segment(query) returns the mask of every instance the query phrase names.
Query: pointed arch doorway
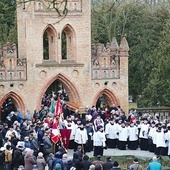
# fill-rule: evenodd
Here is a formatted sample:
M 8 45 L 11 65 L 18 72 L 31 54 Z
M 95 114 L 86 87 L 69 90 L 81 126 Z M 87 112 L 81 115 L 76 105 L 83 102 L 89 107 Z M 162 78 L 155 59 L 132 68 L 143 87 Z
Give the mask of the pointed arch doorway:
M 104 89 L 98 92 L 93 100 L 93 106 L 96 106 L 96 108 L 104 108 L 112 106 L 113 103 L 117 106 L 121 105 L 120 104 L 120 103 L 119 99 L 116 97 L 115 92 L 114 94 L 111 90 L 107 89 Z
M 77 89 L 76 90 L 76 85 L 68 79 L 65 75 L 60 73 L 60 74 L 57 75 L 50 80 L 48 82 L 43 88 L 42 90 L 40 99 L 43 99 L 44 95 L 47 95 L 52 97 L 52 95 L 54 92 L 57 97 L 60 96 L 60 98 L 64 100 L 67 103 L 78 104 L 76 105 L 81 106 L 82 102 Z M 38 103 L 39 105 L 39 109 L 40 107 L 40 103 L 42 106 L 42 100 Z
M 10 92 L 3 97 L 0 101 L 0 119 L 3 123 L 6 119 L 6 118 L 11 111 L 16 111 L 18 109 L 20 110 L 22 114 L 24 114 L 25 108 L 25 106 L 22 99 L 19 95 L 14 92 L 10 91 L 12 92 Z

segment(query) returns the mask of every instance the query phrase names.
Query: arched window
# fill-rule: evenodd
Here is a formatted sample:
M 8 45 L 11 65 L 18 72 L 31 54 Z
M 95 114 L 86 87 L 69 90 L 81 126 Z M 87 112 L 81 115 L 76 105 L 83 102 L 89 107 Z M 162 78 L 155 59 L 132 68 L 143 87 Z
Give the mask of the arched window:
M 50 26 L 44 31 L 43 38 L 43 60 L 55 60 L 56 55 L 56 51 L 55 53 L 56 49 L 55 47 L 56 35 L 54 29 L 52 26 Z
M 75 60 L 75 52 L 76 51 L 75 47 L 76 49 L 75 44 L 75 34 L 74 30 L 70 25 L 66 25 L 62 32 L 61 36 L 62 36 L 61 50 L 62 54 L 62 60 Z
M 12 80 L 12 73 L 10 71 L 9 75 L 9 79 Z
M 99 72 L 95 71 L 95 78 L 98 78 L 98 73 Z
M 62 56 L 62 60 L 67 59 L 67 47 L 66 34 L 64 30 L 62 33 L 62 50 L 61 48 Z
M 112 70 L 111 75 L 112 78 L 116 77 L 115 76 L 115 72 L 116 71 Z
M 22 79 L 22 74 L 23 73 L 19 72 L 19 79 Z
M 10 65 L 10 69 L 12 69 L 12 60 L 10 59 L 9 61 Z
M 0 73 L 0 80 L 3 80 L 3 73 Z
M 106 78 L 107 74 L 105 70 L 103 73 L 103 78 Z
M 104 68 L 106 68 L 106 58 L 104 58 Z
M 43 41 L 43 59 L 45 60 L 49 60 L 49 46 L 48 39 L 48 35 L 47 31 L 44 32 Z

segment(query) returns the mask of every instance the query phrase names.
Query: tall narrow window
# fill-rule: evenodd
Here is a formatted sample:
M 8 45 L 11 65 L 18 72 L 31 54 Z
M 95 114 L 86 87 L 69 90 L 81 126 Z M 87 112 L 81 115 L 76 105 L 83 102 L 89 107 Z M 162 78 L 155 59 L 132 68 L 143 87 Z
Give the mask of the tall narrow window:
M 62 33 L 62 50 L 61 48 L 62 53 L 62 57 L 63 61 L 65 59 L 67 59 L 67 45 L 66 34 L 64 30 Z
M 106 74 L 107 74 L 105 70 L 103 73 L 103 78 L 106 78 Z
M 0 79 L 3 80 L 3 73 L 0 73 Z
M 104 58 L 104 68 L 106 68 L 106 58 Z
M 23 73 L 19 72 L 19 79 L 22 79 L 22 74 Z
M 76 52 L 75 45 L 75 33 L 73 28 L 68 24 L 69 25 L 66 25 L 62 32 L 61 37 L 62 35 L 61 39 L 62 37 L 61 49 L 62 55 L 61 55 L 63 60 L 72 60 L 72 61 L 74 60 L 75 62 L 75 50 Z
M 113 75 L 110 77 L 114 78 L 115 77 L 115 73 L 113 69 L 111 73 Z
M 12 60 L 11 59 L 9 60 L 10 64 L 10 69 L 12 69 Z
M 43 59 L 46 60 L 53 60 L 53 62 L 56 58 L 56 39 L 57 35 L 55 30 L 50 24 L 44 32 L 43 37 Z
M 44 32 L 43 41 L 43 46 L 44 52 L 43 50 L 44 55 L 43 53 L 43 59 L 45 60 L 49 60 L 49 46 L 48 35 L 47 31 Z
M 9 79 L 12 80 L 12 73 L 10 71 L 9 75 Z
M 99 72 L 95 71 L 95 78 L 98 78 L 98 73 Z

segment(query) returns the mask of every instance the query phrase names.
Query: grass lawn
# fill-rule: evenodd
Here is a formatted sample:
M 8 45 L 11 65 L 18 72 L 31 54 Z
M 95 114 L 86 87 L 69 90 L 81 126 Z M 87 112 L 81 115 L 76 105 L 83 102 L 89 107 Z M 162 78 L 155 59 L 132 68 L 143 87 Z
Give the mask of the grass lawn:
M 124 156 L 112 156 L 112 162 L 117 161 L 118 161 L 119 164 L 122 170 L 126 170 L 124 169 L 128 170 L 126 169 L 130 166 L 129 165 L 133 163 L 133 159 L 136 157 L 133 156 L 129 156 L 128 155 Z M 161 163 L 164 170 L 167 169 L 165 170 L 170 170 L 170 159 L 167 157 L 161 157 L 158 161 Z M 139 156 L 135 158 L 137 158 L 138 158 L 140 166 L 141 164 L 143 168 L 145 170 L 147 167 L 149 163 L 149 162 L 153 161 L 151 159 L 146 157 L 141 157 Z M 103 155 L 102 159 L 105 163 L 106 159 L 106 156 L 104 156 Z M 93 158 L 90 158 L 91 161 L 95 160 L 94 156 Z

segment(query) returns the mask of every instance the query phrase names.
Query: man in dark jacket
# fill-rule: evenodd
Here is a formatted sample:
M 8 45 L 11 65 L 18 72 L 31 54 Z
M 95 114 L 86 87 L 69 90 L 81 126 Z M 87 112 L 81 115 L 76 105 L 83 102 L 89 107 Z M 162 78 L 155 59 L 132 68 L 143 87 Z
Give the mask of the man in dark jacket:
M 39 146 L 38 142 L 35 138 L 33 134 L 30 135 L 30 140 L 31 148 L 34 152 L 34 156 L 37 157 L 39 150 Z
M 90 165 L 92 164 L 90 160 L 89 162 L 89 156 L 85 155 L 84 155 L 82 163 L 83 167 L 83 170 L 89 170 Z
M 106 159 L 106 161 L 103 165 L 103 170 L 110 170 L 113 166 L 113 164 L 110 156 L 109 155 Z
M 55 154 L 55 158 L 53 160 L 51 170 L 53 170 L 56 164 L 60 164 L 61 165 L 61 169 L 63 170 L 64 169 L 62 159 L 62 154 L 60 152 L 56 152 Z
M 96 165 L 100 165 L 103 170 L 103 166 L 104 162 L 101 160 L 102 156 L 101 155 L 97 155 L 96 157 L 97 159 L 92 162 L 93 166 L 94 164 L 96 168 Z
M 93 132 L 93 127 L 91 126 L 89 121 L 86 121 L 86 125 L 85 128 L 87 131 L 88 140 L 86 144 L 85 151 L 88 152 L 92 151 L 93 150 L 92 143 L 92 138 L 94 131 Z
M 1 147 L 0 150 L 0 170 L 4 170 L 4 166 L 5 156 L 4 150 L 5 152 L 5 147 Z
M 114 161 L 113 166 L 110 170 L 121 170 L 120 166 L 119 168 L 119 163 L 116 161 Z

